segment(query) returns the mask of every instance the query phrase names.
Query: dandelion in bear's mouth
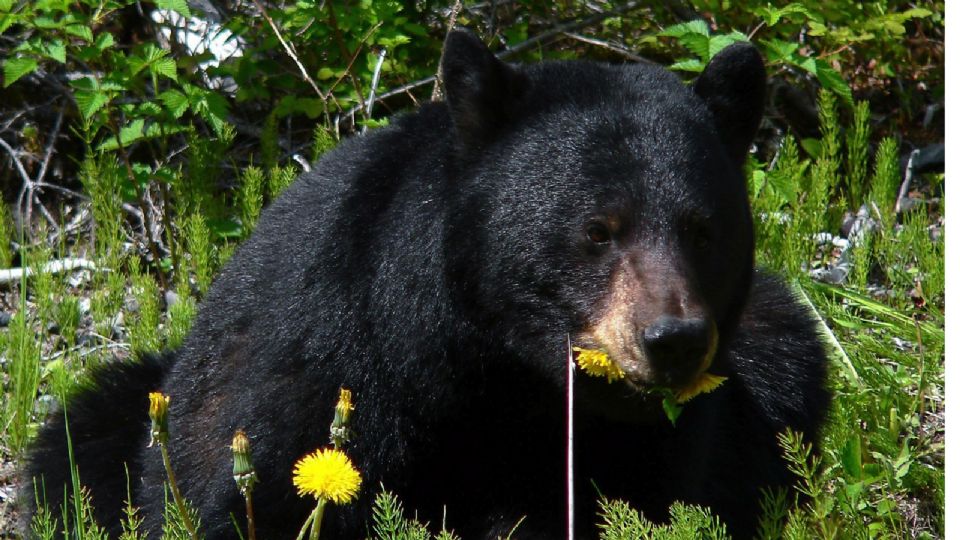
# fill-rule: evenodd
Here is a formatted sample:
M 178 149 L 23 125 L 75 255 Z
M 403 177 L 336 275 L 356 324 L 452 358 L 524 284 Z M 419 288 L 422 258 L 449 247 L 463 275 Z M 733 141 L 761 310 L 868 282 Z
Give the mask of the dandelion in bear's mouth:
M 685 403 L 700 394 L 712 392 L 714 390 L 726 381 L 727 377 L 712 374 L 704 372 L 697 377 L 692 383 L 676 392 L 676 398 L 679 403 Z
M 609 356 L 605 351 L 598 349 L 588 349 L 577 347 L 573 347 L 573 351 L 577 353 L 577 362 L 580 368 L 589 375 L 597 377 L 606 377 L 608 383 L 624 378 L 625 374 L 619 366 L 611 360 Z
M 345 504 L 356 498 L 361 482 L 361 477 L 359 472 L 353 465 L 348 457 L 342 451 L 335 449 L 320 449 L 302 458 L 295 464 L 293 472 L 293 482 L 300 496 L 311 495 L 318 499 L 323 499 L 338 504 Z
M 597 377 L 606 377 L 608 383 L 624 378 L 625 374 L 622 370 L 609 356 L 603 349 L 589 349 L 578 347 L 573 347 L 573 351 L 577 353 L 577 362 L 580 368 L 589 375 Z M 696 379 L 686 386 L 673 392 L 677 403 L 686 403 L 698 395 L 711 392 L 721 385 L 728 377 L 721 376 L 703 372 Z M 667 393 L 671 390 L 662 389 Z

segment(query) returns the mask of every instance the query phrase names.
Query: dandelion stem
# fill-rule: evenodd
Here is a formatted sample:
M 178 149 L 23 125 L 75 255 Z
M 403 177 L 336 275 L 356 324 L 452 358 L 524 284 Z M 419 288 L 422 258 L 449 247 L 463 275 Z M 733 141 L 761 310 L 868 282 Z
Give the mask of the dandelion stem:
M 247 522 L 248 535 L 247 540 L 256 540 L 254 516 L 253 512 L 252 491 L 248 489 L 244 491 L 245 502 L 246 506 Z
M 314 513 L 312 526 L 310 536 L 310 540 L 318 540 L 323 516 L 326 499 L 320 498 Z
M 572 347 L 569 334 L 566 336 L 567 354 L 567 402 L 566 406 L 567 432 L 567 520 L 567 536 L 568 540 L 572 540 L 574 531 L 574 467 L 573 458 L 574 442 L 573 395 L 574 390 L 573 383 L 575 372 Z
M 297 536 L 297 540 L 303 540 L 306 536 L 309 529 L 310 532 L 309 540 L 317 540 L 319 536 L 323 513 L 326 502 L 326 499 L 322 498 L 318 498 L 317 506 L 316 506 L 311 514 L 304 524 Z
M 159 443 L 163 463 L 167 473 L 169 485 L 183 522 L 193 540 L 199 540 L 196 528 L 190 515 L 188 512 L 182 496 L 177 485 L 166 445 L 165 443 Z

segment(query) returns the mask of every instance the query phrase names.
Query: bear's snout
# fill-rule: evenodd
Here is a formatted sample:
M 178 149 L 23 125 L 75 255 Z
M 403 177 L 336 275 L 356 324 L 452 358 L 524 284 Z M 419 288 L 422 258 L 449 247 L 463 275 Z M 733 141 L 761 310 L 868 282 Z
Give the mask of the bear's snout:
M 643 330 L 639 338 L 647 359 L 651 366 L 657 383 L 669 387 L 680 387 L 690 382 L 709 367 L 713 356 L 716 340 L 716 326 L 706 318 L 680 318 L 672 316 L 660 316 Z

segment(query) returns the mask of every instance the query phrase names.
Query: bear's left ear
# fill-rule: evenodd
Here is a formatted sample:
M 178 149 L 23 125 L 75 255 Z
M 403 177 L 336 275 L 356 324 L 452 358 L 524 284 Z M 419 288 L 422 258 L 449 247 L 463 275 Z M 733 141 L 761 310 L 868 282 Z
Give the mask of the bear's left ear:
M 766 76 L 763 59 L 755 47 L 747 42 L 738 42 L 727 47 L 712 58 L 694 85 L 694 91 L 705 101 L 712 113 L 717 130 L 730 156 L 737 165 L 742 165 L 761 121 L 764 107 Z
M 446 38 L 441 64 L 442 75 L 447 103 L 461 141 L 467 149 L 474 149 L 492 140 L 500 129 L 509 122 L 528 86 L 528 79 L 523 73 L 496 58 L 476 36 L 467 30 L 458 28 L 451 31 Z

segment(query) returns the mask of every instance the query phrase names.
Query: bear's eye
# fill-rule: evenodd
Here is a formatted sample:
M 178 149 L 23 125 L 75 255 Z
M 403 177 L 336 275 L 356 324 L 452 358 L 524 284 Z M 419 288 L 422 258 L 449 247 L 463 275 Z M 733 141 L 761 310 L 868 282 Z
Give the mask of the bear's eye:
M 607 244 L 611 241 L 611 234 L 609 228 L 602 223 L 594 221 L 589 223 L 586 228 L 586 235 L 591 242 L 602 245 Z
M 706 227 L 706 226 L 699 224 L 691 228 L 691 237 L 693 246 L 698 249 L 704 249 L 708 247 L 710 243 L 710 235 Z

